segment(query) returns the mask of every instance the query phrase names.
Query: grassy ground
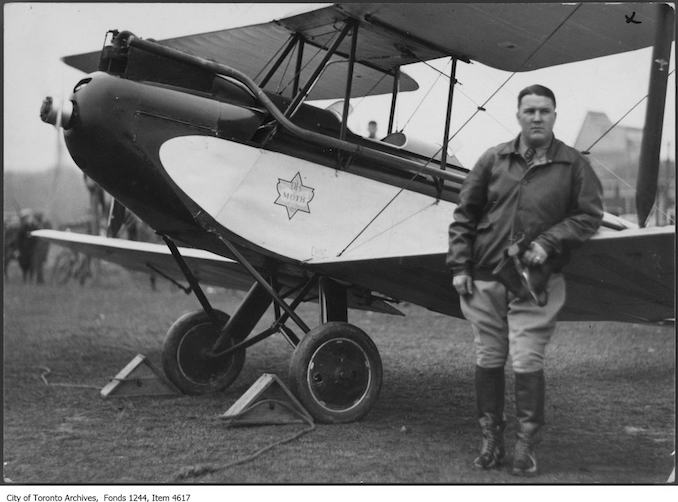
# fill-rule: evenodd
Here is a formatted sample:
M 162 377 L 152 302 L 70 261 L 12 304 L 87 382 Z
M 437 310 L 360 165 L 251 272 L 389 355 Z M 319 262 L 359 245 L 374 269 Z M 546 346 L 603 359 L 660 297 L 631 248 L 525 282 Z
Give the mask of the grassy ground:
M 219 466 L 247 456 L 261 448 L 303 430 L 303 425 L 227 428 L 218 418 L 263 372 L 276 373 L 285 381 L 291 348 L 277 335 L 249 349 L 244 369 L 234 384 L 222 394 L 198 397 L 101 399 L 98 391 L 137 353 L 145 354 L 159 368 L 162 340 L 169 325 L 182 313 L 197 309 L 197 302 L 160 279 L 158 291 L 152 293 L 146 279 L 112 271 L 92 285 L 40 286 L 21 284 L 15 273 L 4 285 L 4 476 L 17 483 L 389 483 L 517 483 L 507 469 L 481 473 L 469 467 L 480 443 L 473 415 L 473 349 L 467 323 L 405 305 L 406 318 L 351 311 L 350 320 L 370 334 L 379 348 L 384 365 L 384 383 L 378 403 L 362 422 L 343 425 L 324 425 L 245 464 L 219 470 Z M 610 323 L 564 323 L 559 326 L 547 356 L 547 431 L 539 452 L 541 475 L 529 483 L 664 483 L 672 468 L 675 433 L 675 338 L 674 329 Z M 243 294 L 216 289 L 208 295 L 213 305 L 232 313 Z M 313 325 L 318 315 L 314 306 L 304 305 L 299 313 Z M 48 385 L 40 378 L 49 367 L 48 382 L 83 386 Z M 513 424 L 513 398 L 508 394 L 508 416 Z M 507 438 L 511 447 L 515 426 L 510 425 Z M 269 325 L 272 319 L 266 315 L 260 327 Z

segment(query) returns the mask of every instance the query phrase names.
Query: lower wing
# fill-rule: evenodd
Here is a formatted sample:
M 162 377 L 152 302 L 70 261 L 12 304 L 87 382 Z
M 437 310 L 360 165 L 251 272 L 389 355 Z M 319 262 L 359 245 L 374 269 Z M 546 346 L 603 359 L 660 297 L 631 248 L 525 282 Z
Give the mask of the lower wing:
M 117 264 L 127 269 L 149 273 L 155 272 L 177 281 L 183 280 L 183 275 L 169 249 L 163 244 L 157 244 L 69 232 L 50 230 L 40 230 L 32 232 L 33 236 L 44 239 L 82 254 Z M 254 281 L 245 268 L 231 259 L 200 249 L 182 247 L 178 250 L 194 276 L 202 284 L 246 291 L 250 289 Z M 348 288 L 348 306 L 352 308 L 396 315 L 403 315 L 400 311 L 387 302 L 377 297 L 363 294 L 353 288 Z M 278 281 L 283 285 L 294 286 L 296 283 L 281 276 Z M 304 301 L 317 300 L 315 292 Z
M 157 244 L 69 232 L 50 230 L 40 230 L 32 232 L 33 236 L 44 239 L 82 254 L 114 263 L 131 270 L 149 273 L 158 272 L 177 281 L 181 281 L 183 276 L 170 251 L 164 244 Z M 191 248 L 179 248 L 180 252 L 194 276 L 204 284 L 248 291 L 253 281 L 244 268 L 234 261 L 207 251 Z
M 564 271 L 567 277 L 568 299 L 560 318 L 567 320 L 610 320 L 628 322 L 672 323 L 675 319 L 675 230 L 672 226 L 616 231 L 602 231 L 574 253 L 572 261 Z

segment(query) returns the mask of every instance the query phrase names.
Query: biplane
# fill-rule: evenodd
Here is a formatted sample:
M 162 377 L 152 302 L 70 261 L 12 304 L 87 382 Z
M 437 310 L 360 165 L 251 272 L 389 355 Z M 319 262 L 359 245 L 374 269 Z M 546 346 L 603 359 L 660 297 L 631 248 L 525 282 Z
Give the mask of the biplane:
M 179 318 L 169 329 L 163 348 L 163 367 L 169 379 L 186 394 L 200 394 L 225 389 L 238 377 L 248 348 L 278 332 L 295 347 L 290 366 L 290 386 L 315 419 L 322 422 L 347 422 L 362 418 L 376 401 L 383 377 L 379 350 L 364 331 L 348 322 L 348 309 L 361 309 L 398 315 L 397 301 L 410 302 L 439 313 L 462 317 L 446 265 L 447 231 L 467 170 L 447 151 L 457 65 L 476 62 L 515 73 L 655 46 L 638 190 L 640 226 L 606 213 L 599 233 L 576 253 L 566 269 L 569 297 L 560 319 L 644 323 L 671 323 L 674 317 L 674 228 L 643 228 L 655 195 L 668 62 L 673 35 L 673 10 L 666 4 L 385 4 L 359 3 L 331 5 L 268 23 L 156 41 L 125 31 L 109 31 L 101 51 L 70 56 L 63 61 L 89 74 L 76 83 L 70 98 L 60 106 L 47 98 L 41 109 L 42 120 L 61 128 L 70 154 L 79 167 L 116 199 L 109 223 L 114 234 L 126 209 L 139 216 L 163 238 L 165 245 L 41 230 L 36 235 L 95 257 L 188 283 L 202 309 Z M 408 64 L 450 57 L 449 92 L 441 148 L 412 141 L 392 127 L 397 98 L 419 86 L 404 70 Z M 391 94 L 389 133 L 379 140 L 352 133 L 347 124 L 351 98 Z M 201 287 L 207 284 L 247 290 L 239 307 L 229 315 L 212 306 Z M 295 311 L 302 302 L 318 302 L 320 322 L 309 324 Z M 253 329 L 269 307 L 274 311 L 274 324 L 257 334 Z M 311 100 L 342 100 L 342 106 L 325 109 L 312 105 Z M 641 22 L 627 28 L 630 11 Z

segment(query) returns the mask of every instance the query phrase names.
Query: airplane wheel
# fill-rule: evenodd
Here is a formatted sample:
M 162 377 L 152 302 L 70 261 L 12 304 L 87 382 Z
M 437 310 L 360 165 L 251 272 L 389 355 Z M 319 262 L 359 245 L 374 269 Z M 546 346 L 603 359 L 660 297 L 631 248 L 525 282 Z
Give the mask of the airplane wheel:
M 367 414 L 377 399 L 382 381 L 382 363 L 376 346 L 364 331 L 353 325 L 343 322 L 329 322 L 308 332 L 296 348 L 290 364 L 289 378 L 291 389 L 314 418 L 321 423 L 345 423 L 358 420 Z
M 236 379 L 242 369 L 245 359 L 244 348 L 228 356 L 214 357 L 208 354 L 218 336 L 218 330 L 204 311 L 197 311 L 180 316 L 170 328 L 166 336 L 163 348 L 162 359 L 163 368 L 170 381 L 186 394 L 197 395 L 215 392 L 225 389 Z M 231 318 L 223 312 L 215 310 L 222 326 Z

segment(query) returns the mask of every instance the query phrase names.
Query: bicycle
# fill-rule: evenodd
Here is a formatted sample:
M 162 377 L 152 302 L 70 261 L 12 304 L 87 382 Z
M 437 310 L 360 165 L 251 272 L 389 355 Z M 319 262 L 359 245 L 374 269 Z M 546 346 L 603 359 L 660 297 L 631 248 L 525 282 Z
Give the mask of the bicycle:
M 90 259 L 88 256 L 65 249 L 58 254 L 56 258 L 52 269 L 51 282 L 58 285 L 63 285 L 72 279 L 77 280 L 81 286 L 85 284 L 86 280 L 93 277 L 90 265 Z

